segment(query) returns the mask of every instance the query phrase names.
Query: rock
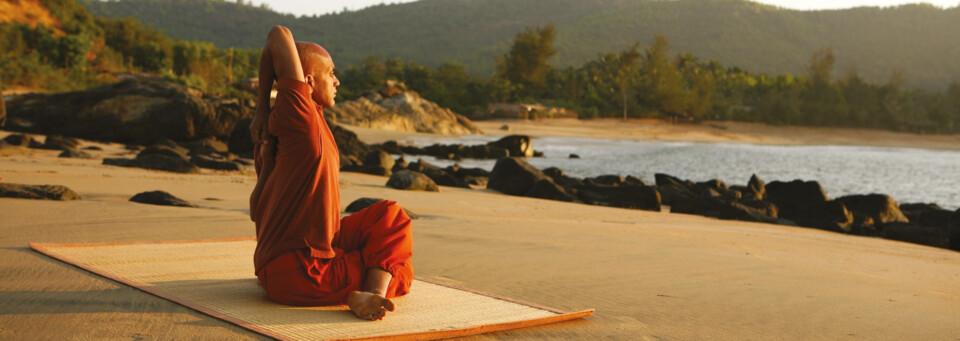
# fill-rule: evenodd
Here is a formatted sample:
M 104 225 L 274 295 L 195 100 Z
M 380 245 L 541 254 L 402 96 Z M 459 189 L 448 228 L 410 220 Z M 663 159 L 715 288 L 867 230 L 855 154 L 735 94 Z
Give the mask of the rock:
M 359 211 L 368 207 L 380 201 L 382 201 L 385 199 L 373 198 L 365 198 L 360 198 L 350 203 L 345 210 L 345 212 L 352 213 Z M 405 208 L 402 208 L 406 214 L 411 220 L 415 220 L 420 218 L 418 215 L 412 212 Z
M 748 183 L 747 187 L 753 191 L 754 197 L 758 200 L 763 200 L 766 193 L 766 186 L 764 181 L 759 178 L 756 174 L 753 174 L 750 179 Z
M 935 204 L 913 203 L 915 204 L 902 204 L 898 206 L 909 222 L 922 226 L 929 226 L 941 228 L 949 228 L 953 220 L 952 216 L 954 212 L 945 209 Z
M 175 145 L 172 146 L 168 144 L 164 143 L 158 143 L 147 147 L 141 150 L 138 154 L 138 156 L 153 155 L 162 155 L 171 157 L 176 158 L 184 159 L 184 160 L 188 159 L 188 153 L 189 151 L 185 148 Z
M 826 201 L 824 202 L 802 206 L 798 214 L 795 216 L 788 217 L 781 214 L 781 217 L 795 221 L 798 225 L 808 227 L 843 233 L 853 233 L 854 215 L 847 209 L 843 203 L 836 201 Z
M 79 148 L 79 142 L 77 139 L 55 135 L 50 135 L 46 137 L 45 142 L 39 148 L 43 149 L 54 150 L 73 150 Z
M 487 187 L 489 181 L 489 177 L 473 176 L 467 176 L 460 179 L 467 184 L 469 188 L 478 189 L 482 189 Z
M 88 146 L 81 148 L 84 150 L 88 150 L 101 151 L 104 149 L 99 146 L 91 145 L 93 146 Z
M 537 180 L 531 189 L 524 196 L 528 197 L 552 200 L 570 202 L 577 201 L 575 197 L 567 193 L 563 188 L 556 184 L 548 177 L 544 177 Z
M 234 162 L 231 160 L 214 158 L 210 156 L 197 154 L 192 156 L 190 159 L 190 163 L 203 168 L 218 170 L 233 171 L 242 171 L 243 167 L 240 163 Z
M 477 134 L 482 132 L 467 118 L 437 104 L 423 99 L 416 92 L 407 90 L 403 83 L 384 84 L 380 91 L 370 91 L 353 100 L 341 102 L 331 108 L 325 108 L 323 112 L 328 122 L 333 122 L 371 128 L 402 131 L 421 132 L 448 135 Z
M 188 207 L 199 207 L 194 204 L 182 199 L 176 197 L 164 191 L 151 191 L 149 192 L 145 192 L 139 193 L 129 199 L 129 201 L 140 203 L 165 206 Z
M 486 144 L 492 147 L 497 147 L 505 149 L 509 152 L 510 157 L 534 157 L 534 151 L 531 144 L 531 139 L 529 136 L 521 135 L 511 135 Z
M 135 159 L 115 158 L 107 158 L 103 160 L 103 165 L 112 165 L 124 167 L 131 167 L 167 171 L 181 173 L 197 173 L 200 171 L 198 167 L 185 159 L 171 156 L 156 154 L 148 154 L 144 155 L 138 155 Z
M 863 225 L 868 227 L 895 222 L 900 222 L 905 223 L 909 221 L 905 215 L 900 211 L 898 203 L 889 196 L 881 194 L 872 194 L 868 195 L 853 195 L 837 198 L 836 201 L 843 203 L 854 215 L 855 219 Z M 867 223 L 872 220 L 872 224 Z
M 379 149 L 391 154 L 402 154 L 404 153 L 402 149 L 396 141 L 388 141 L 381 144 L 370 146 Z
M 249 128 L 253 118 L 251 117 L 247 117 L 238 121 L 231 133 L 228 140 L 228 150 L 233 153 L 237 154 L 252 153 L 254 149 L 254 145 Z
M 147 77 L 138 78 L 76 92 L 49 94 L 30 94 L 19 96 L 9 103 L 9 114 L 12 120 L 7 129 L 26 132 L 70 136 L 93 140 L 125 143 L 148 144 L 162 137 L 182 141 L 211 137 L 228 138 L 239 120 L 252 115 L 252 111 L 240 104 L 238 100 L 204 97 L 196 90 Z
M 381 150 L 373 150 L 366 154 L 363 165 L 363 172 L 369 174 L 385 176 L 389 176 L 392 172 L 395 162 L 391 155 Z
M 627 175 L 624 179 L 623 183 L 628 185 L 645 186 L 647 186 L 646 185 L 643 180 L 640 179 L 631 175 Z
M 331 130 L 340 153 L 341 169 L 348 167 L 358 167 L 363 165 L 361 161 L 365 158 L 367 153 L 370 151 L 370 147 L 361 141 L 355 133 L 335 124 L 328 124 Z
M 957 251 L 960 251 L 960 208 L 953 213 L 951 220 L 951 224 L 949 229 L 950 241 L 950 248 Z
M 540 179 L 549 178 L 546 174 L 538 170 L 519 157 L 511 157 L 499 159 L 492 170 L 487 187 L 509 195 L 522 196 L 529 192 Z
M 188 155 L 206 155 L 215 153 L 225 155 L 230 152 L 227 144 L 212 138 L 204 139 L 193 141 L 182 144 L 182 146 L 188 149 L 189 151 Z
M 690 187 L 681 182 L 665 181 L 658 181 L 657 189 L 661 196 L 662 203 L 671 207 L 677 204 L 691 199 L 697 197 Z
M 804 219 L 798 219 L 800 214 L 806 212 L 808 207 L 821 205 L 825 203 L 829 200 L 819 183 L 815 181 L 809 181 L 796 180 L 789 182 L 785 182 L 775 181 L 765 185 L 766 199 L 776 205 L 779 209 L 780 216 L 784 218 L 799 222 Z M 834 212 L 840 211 L 834 207 Z
M 511 129 L 509 125 L 503 124 L 505 125 L 503 125 L 498 129 L 505 131 L 510 131 Z
M 571 153 L 570 155 L 569 153 L 569 158 L 572 159 L 580 159 L 581 157 L 577 154 L 575 154 Z
M 11 134 L 2 140 L 11 146 L 23 147 L 34 148 L 39 147 L 40 144 L 32 137 L 27 135 L 21 134 Z
M 93 156 L 87 153 L 77 150 L 65 150 L 59 154 L 58 157 L 63 158 L 74 158 L 91 159 L 94 157 Z
M 901 222 L 892 222 L 880 226 L 881 233 L 880 236 L 887 239 L 895 240 L 943 248 L 951 248 L 951 241 L 949 233 L 944 229 L 931 226 L 921 226 L 913 223 Z
M 424 174 L 408 170 L 400 170 L 400 171 L 393 173 L 387 183 L 386 186 L 398 189 L 407 190 L 416 190 L 437 192 L 439 189 L 436 183 Z
M 727 186 L 724 182 L 720 180 L 715 179 L 711 180 L 694 184 L 694 191 L 697 193 L 704 193 L 709 190 L 713 190 L 717 194 L 721 195 L 728 190 Z
M 642 186 L 623 186 L 601 185 L 585 183 L 584 185 L 578 188 L 577 196 L 582 201 L 588 204 L 615 207 L 638 209 L 655 211 L 659 212 L 661 209 L 661 198 L 659 192 L 652 187 Z
M 624 183 L 625 181 L 623 177 L 618 175 L 602 175 L 596 177 L 587 179 L 587 182 L 591 182 L 594 184 L 603 185 L 618 186 Z
M 58 200 L 62 201 L 73 200 L 80 200 L 81 196 L 72 190 L 64 186 L 58 185 L 26 185 L 0 182 L 0 197 L 47 200 Z
M 679 202 L 671 206 L 671 213 L 679 213 L 692 214 L 711 217 L 728 220 L 735 220 L 783 224 L 784 222 L 776 217 L 776 210 L 760 209 L 735 202 L 726 201 L 720 198 L 714 197 L 697 197 Z

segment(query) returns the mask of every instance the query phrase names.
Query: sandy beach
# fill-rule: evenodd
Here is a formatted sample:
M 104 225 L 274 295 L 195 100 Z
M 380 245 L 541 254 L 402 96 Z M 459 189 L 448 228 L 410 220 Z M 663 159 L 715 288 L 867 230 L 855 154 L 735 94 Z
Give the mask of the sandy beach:
M 851 236 L 811 229 L 576 204 L 507 196 L 492 191 L 442 187 L 439 193 L 401 191 L 385 187 L 386 177 L 346 172 L 341 174 L 342 206 L 362 197 L 392 199 L 422 217 L 414 222 L 416 275 L 425 278 L 567 310 L 597 309 L 595 315 L 585 320 L 474 337 L 480 339 L 750 340 L 755 339 L 812 340 L 960 340 L 960 252 L 880 239 Z M 27 248 L 29 242 L 64 243 L 153 241 L 245 237 L 254 235 L 254 224 L 248 219 L 247 198 L 256 181 L 252 173 L 205 171 L 200 174 L 181 174 L 100 165 L 102 157 L 133 156 L 119 144 L 84 143 L 103 147 L 92 160 L 56 158 L 58 151 L 32 150 L 0 157 L 0 177 L 7 183 L 64 185 L 80 193 L 84 200 L 64 202 L 0 198 L 0 339 L 263 339 L 257 334 L 43 256 Z M 585 121 L 509 122 L 478 122 L 489 135 L 526 134 L 537 136 L 602 136 L 614 138 L 783 144 L 845 144 L 960 149 L 958 136 L 929 136 L 867 131 L 859 135 L 830 130 L 710 123 L 694 128 L 651 122 Z M 198 208 L 152 206 L 127 201 L 136 193 L 160 189 L 202 206 Z M 411 134 L 352 128 L 367 143 L 403 138 Z M 505 123 L 511 131 L 498 130 Z

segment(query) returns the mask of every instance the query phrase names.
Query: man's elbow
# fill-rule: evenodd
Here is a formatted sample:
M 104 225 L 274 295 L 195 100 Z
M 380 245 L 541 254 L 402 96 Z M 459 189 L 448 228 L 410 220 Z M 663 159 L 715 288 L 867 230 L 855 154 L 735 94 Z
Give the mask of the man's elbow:
M 283 39 L 292 40 L 292 35 L 291 31 L 287 28 L 281 25 L 275 25 L 269 32 L 267 38 L 268 42 L 271 41 L 279 41 Z

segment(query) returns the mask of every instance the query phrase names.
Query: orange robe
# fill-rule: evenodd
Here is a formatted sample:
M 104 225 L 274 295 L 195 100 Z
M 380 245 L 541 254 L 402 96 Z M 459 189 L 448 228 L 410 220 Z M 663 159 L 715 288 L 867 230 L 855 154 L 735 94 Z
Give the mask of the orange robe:
M 331 132 L 322 115 L 322 110 L 310 97 L 310 85 L 291 79 L 279 79 L 276 102 L 269 118 L 269 130 L 278 140 L 274 167 L 251 214 L 256 223 L 257 247 L 254 256 L 255 271 L 262 286 L 272 300 L 289 305 L 331 305 L 345 303 L 348 292 L 361 289 L 367 268 L 382 268 L 393 275 L 388 291 L 388 297 L 407 294 L 413 277 L 412 262 L 412 236 L 410 220 L 396 202 L 382 201 L 341 220 L 339 216 L 339 152 Z M 255 153 L 258 175 L 261 162 L 257 145 Z

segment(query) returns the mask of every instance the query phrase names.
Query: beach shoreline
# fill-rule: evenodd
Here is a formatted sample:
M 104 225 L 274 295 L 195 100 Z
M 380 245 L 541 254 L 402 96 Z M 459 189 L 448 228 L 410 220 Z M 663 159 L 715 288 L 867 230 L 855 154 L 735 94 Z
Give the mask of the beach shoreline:
M 420 277 L 566 310 L 598 309 L 588 320 L 493 334 L 476 338 L 571 339 L 833 339 L 851 337 L 874 340 L 943 339 L 960 334 L 960 252 L 874 238 L 858 237 L 812 229 L 588 205 L 509 196 L 492 191 L 442 187 L 439 193 L 402 191 L 385 187 L 386 177 L 347 172 L 341 173 L 341 205 L 363 197 L 392 199 L 422 218 L 414 221 L 416 274 Z M 101 165 L 103 157 L 133 157 L 121 144 L 83 141 L 81 146 L 96 145 L 95 159 L 58 159 L 59 151 L 27 149 L 22 153 L 0 157 L 0 175 L 6 183 L 65 185 L 81 194 L 84 200 L 63 202 L 0 198 L 0 312 L 0 338 L 23 339 L 264 339 L 259 335 L 29 251 L 28 243 L 79 243 L 181 240 L 248 237 L 255 233 L 247 211 L 247 198 L 255 182 L 253 173 L 203 170 L 200 174 L 182 174 Z M 160 189 L 200 205 L 199 209 L 136 204 L 127 200 L 136 193 Z

